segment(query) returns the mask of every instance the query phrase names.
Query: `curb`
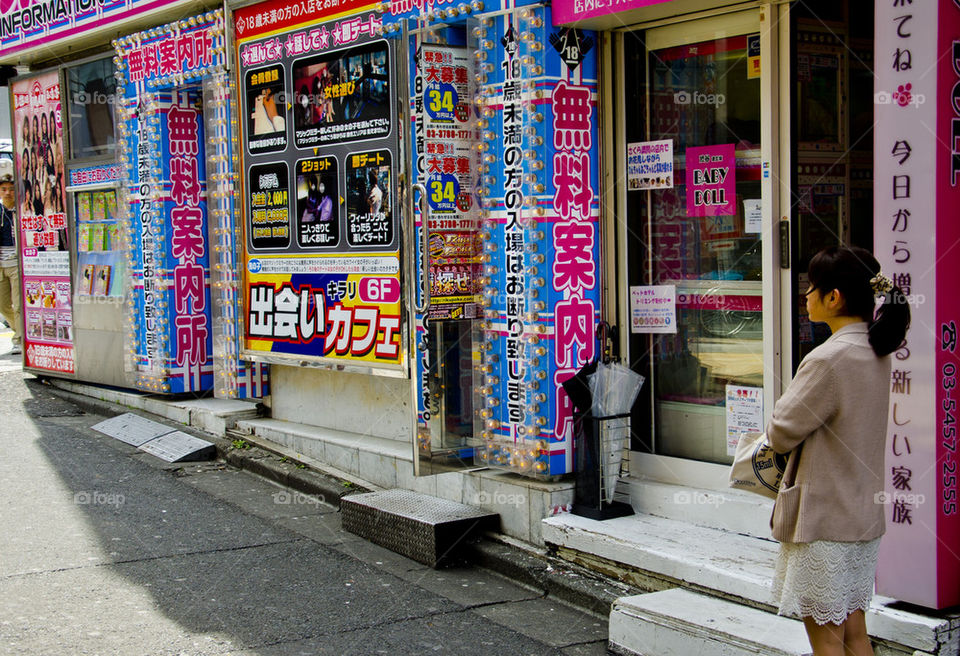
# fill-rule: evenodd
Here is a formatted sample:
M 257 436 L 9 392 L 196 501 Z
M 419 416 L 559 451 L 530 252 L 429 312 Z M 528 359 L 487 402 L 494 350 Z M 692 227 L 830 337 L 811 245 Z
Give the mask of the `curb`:
M 51 385 L 42 379 L 38 379 L 47 391 L 71 402 L 87 412 L 110 415 L 128 412 L 148 417 L 152 420 L 213 443 L 216 449 L 217 458 L 238 469 L 243 469 L 303 494 L 319 497 L 324 502 L 339 508 L 340 498 L 349 494 L 369 491 L 351 482 L 348 488 L 343 480 L 325 473 L 289 457 L 281 456 L 259 447 L 236 448 L 232 440 L 140 409 L 89 397 Z
M 587 569 L 545 554 L 532 553 L 520 547 L 502 543 L 497 535 L 487 535 L 487 539 L 468 545 L 466 551 L 472 564 L 496 572 L 511 580 L 543 592 L 545 597 L 553 597 L 607 620 L 616 599 L 640 593 L 640 590 L 611 579 L 606 579 Z
M 620 597 L 639 593 L 639 589 L 602 576 L 583 567 L 546 554 L 532 551 L 521 545 L 508 544 L 500 534 L 487 534 L 484 538 L 463 546 L 469 564 L 490 570 L 518 583 L 542 592 L 545 597 L 554 597 L 578 608 L 606 619 L 615 600 Z M 167 419 L 142 410 L 89 397 L 53 386 L 40 379 L 49 391 L 94 414 L 114 414 L 132 412 L 211 442 L 216 446 L 217 458 L 231 466 L 248 471 L 302 494 L 313 496 L 339 509 L 341 497 L 370 491 L 362 487 L 339 478 L 322 471 L 312 464 L 302 463 L 294 457 L 282 456 L 261 447 L 235 448 L 233 440 Z
M 258 447 L 237 449 L 231 440 L 221 439 L 217 445 L 218 456 L 228 464 L 237 468 L 246 470 L 303 494 L 318 497 L 324 502 L 339 508 L 341 498 L 348 495 L 370 491 L 351 483 L 349 489 L 343 480 L 325 473 L 293 458 L 282 456 Z

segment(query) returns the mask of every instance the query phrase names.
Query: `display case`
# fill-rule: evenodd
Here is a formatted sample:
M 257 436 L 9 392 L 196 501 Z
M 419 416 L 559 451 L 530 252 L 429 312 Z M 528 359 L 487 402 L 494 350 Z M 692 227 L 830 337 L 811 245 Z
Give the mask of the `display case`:
M 123 315 L 125 308 L 124 288 L 126 271 L 125 259 L 119 245 L 118 198 L 119 166 L 113 162 L 68 168 L 67 203 L 71 239 L 73 324 L 77 376 L 85 381 L 128 387 L 123 366 Z
M 76 263 L 74 282 L 75 296 L 82 298 L 109 298 L 120 299 L 123 295 L 124 273 L 119 241 L 119 224 L 117 218 L 117 189 L 112 185 L 106 188 L 87 189 L 70 193 L 76 220 Z

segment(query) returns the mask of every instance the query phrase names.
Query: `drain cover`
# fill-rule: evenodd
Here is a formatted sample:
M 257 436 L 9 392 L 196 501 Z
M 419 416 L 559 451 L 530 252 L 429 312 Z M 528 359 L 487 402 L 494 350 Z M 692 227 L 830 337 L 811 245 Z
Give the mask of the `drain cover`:
M 124 442 L 168 462 L 207 460 L 214 458 L 217 450 L 212 443 L 195 437 L 132 413 L 126 413 L 103 421 L 90 428 Z

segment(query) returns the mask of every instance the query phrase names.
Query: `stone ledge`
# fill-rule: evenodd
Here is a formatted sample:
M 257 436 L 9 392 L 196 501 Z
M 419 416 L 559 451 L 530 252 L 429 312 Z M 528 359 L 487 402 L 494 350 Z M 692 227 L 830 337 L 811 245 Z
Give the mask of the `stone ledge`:
M 693 525 L 685 522 L 646 515 L 639 515 L 600 522 L 564 513 L 543 521 L 544 540 L 549 544 L 576 552 L 595 555 L 629 569 L 652 573 L 676 581 L 681 585 L 722 597 L 732 597 L 763 610 L 775 610 L 771 593 L 771 583 L 778 546 L 776 542 Z M 952 640 L 960 625 L 959 620 L 892 607 L 897 601 L 875 596 L 866 621 L 872 638 L 915 650 L 955 655 L 956 651 L 939 651 Z
M 802 622 L 680 588 L 621 598 L 614 603 L 610 616 L 609 631 L 610 647 L 615 653 L 658 656 L 686 656 L 690 654 L 722 654 L 726 656 L 751 656 L 757 654 L 768 656 L 810 656 L 812 652 Z
M 236 430 L 259 436 L 282 445 L 294 448 L 305 455 L 324 460 L 323 449 L 328 444 L 343 448 L 369 452 L 411 462 L 413 457 L 411 444 L 403 443 L 393 440 L 298 423 L 268 418 L 237 421 Z
M 631 503 L 636 512 L 685 522 L 691 524 L 767 539 L 771 537 L 769 520 L 773 507 L 773 500 L 752 493 L 731 489 L 719 491 L 654 481 L 641 478 L 627 477 L 620 482 L 629 488 Z
M 255 418 L 259 412 L 256 403 L 249 401 L 211 398 L 180 400 L 158 395 L 152 395 L 130 390 L 125 390 L 51 377 L 45 380 L 53 387 L 72 393 L 138 410 L 142 410 L 215 435 L 222 436 L 240 420 Z

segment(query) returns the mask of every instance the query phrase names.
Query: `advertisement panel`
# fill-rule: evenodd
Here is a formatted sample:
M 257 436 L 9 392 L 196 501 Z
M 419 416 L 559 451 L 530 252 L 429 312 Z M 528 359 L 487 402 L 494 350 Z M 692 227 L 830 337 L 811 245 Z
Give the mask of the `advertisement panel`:
M 399 161 L 395 108 L 394 49 L 388 41 L 375 37 L 382 20 L 374 11 L 318 23 L 335 8 L 298 14 L 299 20 L 285 18 L 289 3 L 272 2 L 241 9 L 235 13 L 238 59 L 244 88 L 240 89 L 243 204 L 245 255 L 245 351 L 248 356 L 301 362 L 305 357 L 398 370 L 402 369 L 399 211 L 397 181 Z
M 23 346 L 25 367 L 60 373 L 74 374 L 71 271 L 67 223 L 59 74 L 55 71 L 12 82 L 14 138 L 14 155 L 19 176 L 18 205 L 20 228 L 18 239 L 22 269 Z
M 594 35 L 575 29 L 550 29 L 550 9 L 540 6 L 517 8 L 484 20 L 474 31 L 478 52 L 475 67 L 479 161 L 472 175 L 465 176 L 468 193 L 478 205 L 480 257 L 478 328 L 482 336 L 473 353 L 479 419 L 476 432 L 475 462 L 529 476 L 554 476 L 574 471 L 574 407 L 562 385 L 599 354 L 595 334 L 599 319 L 599 163 L 594 146 L 598 142 L 596 101 L 597 63 Z M 436 54 L 456 50 L 418 43 L 411 61 L 412 142 L 417 145 L 417 176 L 426 186 L 429 203 L 433 186 L 447 205 L 430 205 L 429 216 L 431 258 L 439 221 L 459 222 L 460 216 L 443 217 L 442 211 L 455 211 L 444 180 L 431 163 L 431 113 L 457 118 L 457 111 L 433 77 L 437 74 Z M 421 447 L 436 438 L 429 431 L 436 405 L 428 380 L 432 314 L 425 320 L 419 315 L 416 336 L 420 368 L 418 384 L 418 440 Z M 424 221 L 420 219 L 415 244 L 420 247 Z M 438 300 L 431 297 L 431 313 Z
M 418 118 L 421 122 L 422 150 L 418 152 L 418 165 L 427 195 L 429 213 L 430 297 L 429 320 L 476 318 L 481 285 L 481 243 L 479 235 L 479 204 L 475 198 L 475 180 L 479 162 L 475 156 L 478 136 L 472 111 L 472 67 L 467 49 L 424 44 L 420 48 L 417 72 L 422 88 Z

